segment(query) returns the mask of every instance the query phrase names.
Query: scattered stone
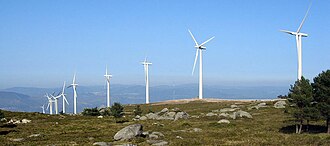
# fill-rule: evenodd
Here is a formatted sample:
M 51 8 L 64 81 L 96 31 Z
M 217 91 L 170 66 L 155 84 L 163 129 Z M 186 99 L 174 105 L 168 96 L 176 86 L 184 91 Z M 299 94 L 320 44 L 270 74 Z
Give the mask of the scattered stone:
M 6 118 L 2 118 L 0 121 L 1 122 L 7 122 L 7 119 Z
M 219 112 L 218 108 L 217 110 L 212 110 L 213 113 L 215 113 Z
M 163 146 L 168 145 L 168 142 L 167 142 L 163 140 L 147 140 L 147 144 L 148 143 L 154 146 Z
M 179 119 L 188 119 L 189 118 L 189 114 L 185 112 L 179 112 L 177 113 L 176 114 L 174 120 L 175 121 Z
M 137 145 L 129 143 L 127 144 L 115 145 L 116 146 L 137 146 Z
M 199 128 L 193 128 L 193 130 L 192 128 L 193 132 L 201 132 L 203 130 Z
M 180 136 L 176 136 L 177 139 L 184 139 Z
M 163 136 L 165 135 L 160 132 L 153 132 L 151 134 L 160 136 L 161 137 L 165 137 Z
M 222 108 L 224 109 L 220 109 L 221 114 L 222 113 L 233 112 L 239 109 L 240 108 Z
M 160 113 L 165 113 L 169 111 L 169 109 L 167 108 L 165 108 L 161 110 Z
M 147 117 L 146 116 L 142 116 L 138 119 L 141 120 L 147 120 Z
M 226 119 L 222 119 L 220 120 L 216 123 L 223 124 L 224 123 L 225 124 L 229 124 L 230 122 L 230 121 Z
M 17 138 L 15 139 L 11 138 L 8 140 L 15 142 L 20 142 L 24 140 L 24 138 Z
M 260 103 L 256 106 L 262 107 L 266 107 L 267 104 L 263 102 L 264 103 Z
M 235 112 L 236 117 L 242 117 L 240 118 L 244 117 L 248 118 L 252 118 L 251 114 L 247 113 L 249 112 L 241 111 L 237 111 L 239 112 Z
M 92 144 L 95 146 L 111 146 L 111 144 L 106 142 L 96 142 Z
M 213 116 L 217 116 L 217 114 L 210 112 L 212 113 L 208 113 L 205 115 L 209 117 Z
M 158 139 L 159 137 L 159 136 L 154 134 L 150 134 L 149 137 L 151 139 Z
M 133 124 L 135 125 L 130 125 L 122 129 L 115 134 L 114 137 L 115 140 L 128 140 L 134 138 L 138 136 L 141 136 L 143 132 L 143 125 L 139 124 Z
M 23 124 L 30 123 L 32 121 L 27 119 L 22 119 L 21 123 Z
M 96 118 L 102 119 L 103 117 L 104 116 L 99 116 Z
M 194 115 L 192 116 L 190 117 L 192 118 L 199 118 L 199 116 Z
M 150 132 L 146 131 L 142 133 L 142 135 L 147 136 L 150 134 L 148 133 Z
M 42 134 L 33 134 L 27 137 L 30 137 L 28 138 L 34 137 L 38 137 Z
M 277 101 L 274 105 L 275 108 L 285 108 L 286 102 L 284 101 Z
M 234 105 L 229 106 L 232 108 L 238 108 L 238 106 L 234 104 Z
M 220 116 L 218 117 L 225 117 L 226 118 L 230 116 L 228 113 L 222 113 L 218 115 Z
M 157 119 L 158 115 L 154 113 L 149 113 L 145 115 L 148 119 Z
M 88 137 L 88 140 L 92 141 L 93 140 L 96 138 L 92 137 Z
M 182 111 L 178 108 L 173 108 L 175 109 L 171 109 L 171 111 L 176 112 L 180 112 Z

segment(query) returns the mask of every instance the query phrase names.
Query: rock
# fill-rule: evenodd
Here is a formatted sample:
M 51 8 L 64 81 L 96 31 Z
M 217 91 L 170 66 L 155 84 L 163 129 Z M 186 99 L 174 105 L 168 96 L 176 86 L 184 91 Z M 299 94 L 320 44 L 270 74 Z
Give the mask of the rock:
M 24 119 L 20 122 L 23 124 L 30 123 L 31 121 L 32 120 Z
M 188 119 L 189 118 L 189 114 L 185 112 L 179 112 L 177 113 L 176 114 L 174 120 L 175 121 L 179 119 Z
M 160 120 L 174 120 L 175 114 L 177 113 L 173 112 L 167 112 L 165 113 L 161 116 L 159 116 L 155 119 Z
M 286 102 L 284 101 L 277 101 L 274 105 L 275 108 L 285 108 Z
M 167 142 L 163 140 L 147 140 L 147 144 L 148 143 L 154 146 L 163 146 L 168 145 L 168 142 Z
M 146 116 L 142 116 L 138 119 L 141 120 L 147 120 L 147 117 Z
M 135 115 L 135 119 L 140 119 L 140 116 L 138 114 L 136 117 Z
M 157 119 L 158 115 L 153 113 L 149 113 L 145 115 L 148 119 Z
M 222 108 L 224 109 L 220 109 L 220 112 L 224 113 L 229 112 L 233 112 L 239 109 L 240 108 Z
M 145 132 L 143 132 L 142 135 L 147 136 L 149 135 L 149 132 L 147 131 Z
M 190 117 L 194 118 L 199 118 L 199 116 L 193 115 L 193 116 Z
M 159 137 L 159 136 L 154 134 L 150 134 L 149 137 L 151 139 L 158 139 Z
M 238 108 L 238 106 L 236 105 L 232 105 L 229 107 L 234 108 Z
M 103 117 L 104 116 L 99 116 L 96 118 L 102 119 Z
M 96 138 L 92 137 L 88 137 L 88 140 L 92 141 L 93 140 Z
M 96 142 L 94 143 L 93 144 L 93 145 L 98 146 L 111 146 L 111 144 L 106 142 Z
M 212 110 L 213 113 L 219 112 L 219 110 Z
M 203 130 L 199 128 L 193 128 L 193 130 L 192 128 L 193 132 L 201 132 Z
M 2 118 L 0 121 L 1 122 L 7 122 L 7 119 L 6 118 Z
M 34 137 L 38 137 L 42 134 L 33 134 L 27 137 L 30 137 L 28 138 Z
M 236 112 L 235 112 L 231 114 L 230 113 L 229 117 L 235 120 L 236 118 Z
M 226 118 L 230 116 L 228 113 L 222 113 L 218 115 L 220 116 L 218 117 L 225 117 Z
M 122 129 L 115 134 L 114 137 L 115 140 L 128 140 L 134 138 L 138 136 L 141 136 L 143 132 L 143 125 L 139 124 L 133 124 L 135 125 L 130 125 Z
M 176 136 L 177 139 L 184 139 L 180 136 Z
M 167 108 L 165 108 L 161 110 L 160 113 L 165 113 L 169 111 L 169 109 Z
M 217 116 L 217 114 L 210 112 L 212 113 L 208 113 L 205 115 L 209 117 L 213 116 Z
M 165 135 L 160 132 L 152 132 L 151 134 L 157 135 L 161 137 L 165 137 L 163 136 Z
M 115 145 L 116 146 L 137 146 L 137 145 L 129 143 L 127 144 Z
M 12 138 L 8 140 L 15 142 L 20 142 L 24 140 L 24 138 L 20 138 L 12 139 Z
M 173 108 L 175 109 L 171 109 L 171 111 L 176 112 L 180 112 L 182 111 L 178 108 Z
M 241 117 L 252 118 L 251 114 L 247 113 L 249 112 L 241 111 L 237 111 L 239 112 L 235 112 L 236 117 Z
M 222 124 L 224 123 L 225 124 L 229 124 L 230 122 L 231 121 L 224 119 L 219 120 L 217 123 Z
M 264 103 L 260 103 L 256 106 L 262 107 L 266 107 L 267 104 L 263 102 Z

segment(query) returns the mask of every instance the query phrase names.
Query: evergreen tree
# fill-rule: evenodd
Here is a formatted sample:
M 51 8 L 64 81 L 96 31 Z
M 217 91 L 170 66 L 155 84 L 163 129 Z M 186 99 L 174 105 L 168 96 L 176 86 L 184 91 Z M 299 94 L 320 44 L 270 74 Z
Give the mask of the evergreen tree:
M 295 118 L 298 123 L 296 125 L 296 133 L 300 134 L 301 133 L 304 120 L 307 120 L 307 122 L 316 118 L 317 116 L 312 112 L 315 112 L 316 108 L 312 105 L 313 99 L 313 89 L 310 83 L 309 84 L 309 80 L 302 77 L 301 80 L 296 81 L 294 85 L 291 85 L 291 89 L 289 91 L 288 97 L 290 104 L 294 105 L 292 113 L 293 117 Z
M 318 108 L 322 116 L 326 121 L 327 129 L 327 133 L 330 134 L 330 70 L 326 70 L 328 71 L 324 71 L 314 78 L 314 83 L 312 84 L 313 88 L 314 97 Z
M 140 106 L 141 105 L 137 105 L 133 112 L 134 112 L 134 114 L 135 116 L 140 115 L 141 115 L 143 111 L 142 110 Z
M 112 105 L 110 109 L 112 116 L 114 116 L 115 118 L 119 118 L 123 116 L 123 112 L 124 108 L 120 103 L 115 102 L 113 106 Z

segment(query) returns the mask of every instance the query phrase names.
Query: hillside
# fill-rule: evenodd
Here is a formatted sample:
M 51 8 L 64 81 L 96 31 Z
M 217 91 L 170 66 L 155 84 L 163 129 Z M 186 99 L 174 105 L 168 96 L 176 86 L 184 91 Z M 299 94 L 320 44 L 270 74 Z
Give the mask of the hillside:
M 183 100 L 162 102 L 149 105 L 141 105 L 144 115 L 149 111 L 159 112 L 164 108 L 172 109 L 177 108 L 188 113 L 191 117 L 185 120 L 181 119 L 176 121 L 170 120 L 146 120 L 134 121 L 132 112 L 136 105 L 125 105 L 126 118 L 118 119 L 110 117 L 105 117 L 101 119 L 96 117 L 80 116 L 73 116 L 67 115 L 63 116 L 57 115 L 45 115 L 37 113 L 5 112 L 5 116 L 9 119 L 13 118 L 20 119 L 26 118 L 33 121 L 26 124 L 20 124 L 13 128 L 3 127 L 0 128 L 0 141 L 5 145 L 76 145 L 91 145 L 95 142 L 109 142 L 113 144 L 131 143 L 139 145 L 149 145 L 147 142 L 148 138 L 139 137 L 130 141 L 114 141 L 113 137 L 118 130 L 132 124 L 139 123 L 143 125 L 143 130 L 151 132 L 157 131 L 165 134 L 161 139 L 166 141 L 171 145 L 175 146 L 180 145 L 328 145 L 330 142 L 330 135 L 324 133 L 323 122 L 311 122 L 310 131 L 299 135 L 294 134 L 295 127 L 289 122 L 283 122 L 289 120 L 290 116 L 284 113 L 285 109 L 277 109 L 273 107 L 274 101 L 267 101 L 267 106 L 259 109 L 249 109 L 253 106 L 256 105 L 261 101 L 241 101 L 219 100 L 209 99 L 211 100 Z M 242 110 L 251 114 L 253 118 L 238 118 L 234 120 L 230 118 L 226 118 L 218 116 L 206 116 L 208 113 L 217 111 L 224 108 L 230 108 L 233 104 Z M 231 122 L 228 124 L 222 124 L 216 123 L 221 119 L 227 119 Z M 13 142 L 19 138 L 24 138 L 19 142 Z M 35 137 L 28 137 L 34 134 L 41 134 Z M 121 123 L 116 123 L 116 121 L 121 121 Z

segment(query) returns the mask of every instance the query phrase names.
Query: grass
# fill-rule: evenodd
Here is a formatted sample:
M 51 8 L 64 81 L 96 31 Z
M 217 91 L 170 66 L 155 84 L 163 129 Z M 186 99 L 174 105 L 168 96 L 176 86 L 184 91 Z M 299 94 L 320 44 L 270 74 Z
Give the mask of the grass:
M 15 118 L 20 119 L 26 118 L 33 121 L 27 124 L 20 124 L 13 128 L 8 128 L 4 127 L 0 128 L 0 145 L 87 145 L 91 145 L 95 142 L 104 141 L 119 144 L 124 142 L 112 140 L 115 133 L 125 126 L 137 123 L 144 125 L 144 131 L 156 131 L 161 132 L 166 136 L 162 139 L 169 142 L 169 145 L 177 146 L 178 145 L 272 145 L 329 145 L 330 141 L 330 135 L 316 130 L 310 130 L 314 132 L 299 134 L 294 134 L 294 126 L 290 123 L 282 122 L 290 119 L 290 116 L 284 113 L 284 109 L 276 109 L 270 106 L 266 108 L 247 110 L 248 107 L 257 103 L 253 102 L 242 102 L 242 109 L 252 114 L 253 119 L 242 119 L 230 120 L 231 124 L 217 124 L 221 117 L 202 117 L 201 113 L 205 114 L 214 110 L 228 107 L 232 104 L 237 103 L 228 101 L 211 103 L 196 101 L 184 104 L 145 105 L 140 105 L 145 114 L 149 109 L 156 112 L 166 107 L 170 109 L 174 108 L 178 108 L 192 115 L 200 116 L 200 118 L 191 118 L 187 120 L 170 121 L 168 120 L 160 120 L 132 121 L 135 105 L 125 105 L 125 113 L 128 114 L 123 121 L 128 120 L 130 122 L 116 123 L 116 119 L 109 117 L 105 117 L 101 120 L 96 117 L 80 116 L 73 116 L 47 115 L 36 113 L 4 112 L 7 119 Z M 138 138 L 131 141 L 123 143 L 132 143 L 140 145 L 148 145 L 145 138 Z M 324 122 L 313 122 L 311 128 L 322 129 Z M 14 142 L 9 139 L 24 138 L 23 142 Z M 41 136 L 28 138 L 31 134 L 41 134 Z M 194 128 L 203 129 L 197 133 L 193 131 Z M 269 106 L 274 103 L 268 102 Z M 178 136 L 184 139 L 175 138 Z

